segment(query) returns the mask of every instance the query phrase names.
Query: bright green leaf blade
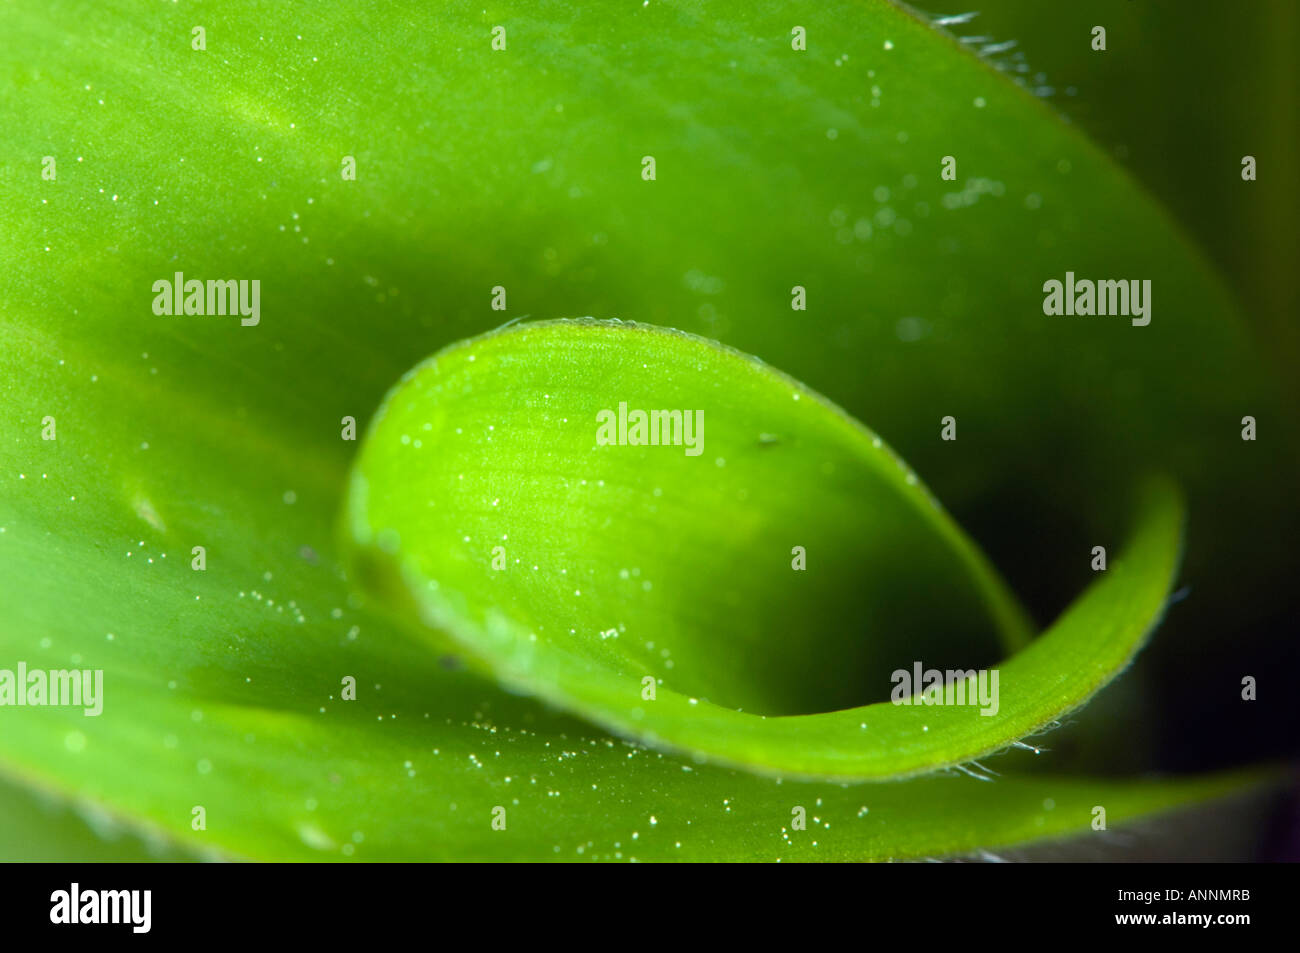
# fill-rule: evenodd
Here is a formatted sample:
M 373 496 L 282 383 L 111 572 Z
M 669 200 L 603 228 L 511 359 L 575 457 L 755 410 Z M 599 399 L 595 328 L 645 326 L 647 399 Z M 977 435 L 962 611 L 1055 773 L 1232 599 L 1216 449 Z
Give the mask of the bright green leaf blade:
M 895 671 L 971 669 L 988 646 L 972 636 L 1022 627 L 1013 604 L 987 563 L 912 474 L 873 434 L 805 387 L 760 362 L 693 336 L 641 326 L 583 320 L 518 326 L 445 349 L 406 375 L 378 411 L 354 470 L 347 521 L 365 580 L 518 690 L 534 693 L 628 735 L 723 762 L 781 774 L 858 779 L 896 777 L 963 762 L 1006 747 L 1078 706 L 1129 662 L 1163 609 L 1178 559 L 1182 505 L 1168 488 L 1150 493 L 1130 549 L 1044 637 L 1001 666 L 989 697 L 949 707 L 892 704 Z M 676 410 L 681 426 L 663 418 L 640 438 L 627 433 L 637 411 Z
M 1240 497 L 1261 498 L 1254 483 L 1287 488 L 1295 468 L 1242 462 L 1224 431 L 1248 408 L 1274 408 L 1228 293 L 1162 213 L 1102 152 L 955 42 L 882 0 L 828 3 L 800 12 L 810 49 L 790 49 L 790 14 L 778 4 L 723 12 L 714 4 L 541 3 L 509 11 L 510 50 L 490 50 L 495 13 L 436 4 L 429 15 L 396 5 L 315 12 L 310 30 L 295 12 L 235 1 L 209 12 L 210 51 L 190 50 L 191 14 L 164 7 L 144 15 L 133 2 L 67 3 L 8 3 L 0 15 L 14 60 L 0 171 L 16 194 L 0 259 L 13 284 L 0 290 L 5 313 L 37 313 L 55 338 L 132 357 L 147 351 L 207 392 L 246 394 L 250 418 L 273 430 L 297 419 L 365 416 L 390 382 L 427 352 L 500 323 L 488 306 L 493 285 L 509 289 L 509 316 L 608 315 L 682 327 L 762 355 L 874 424 L 954 507 L 988 514 L 990 493 L 1019 493 L 1041 508 L 1067 487 L 1098 487 L 1069 509 L 1081 523 L 1098 517 L 1136 473 L 1159 464 L 1202 493 L 1230 481 Z M 179 267 L 193 277 L 265 275 L 262 326 L 237 337 L 222 323 L 156 322 L 148 312 L 150 283 Z M 1145 330 L 1116 319 L 1052 320 L 1042 314 L 1042 282 L 1071 270 L 1080 276 L 1152 278 L 1156 312 Z M 940 416 L 957 413 L 983 448 L 952 468 L 932 435 Z M 300 382 L 297 398 L 266 394 L 258 381 L 282 374 L 285 354 L 326 369 Z M 1239 519 L 1207 504 L 1213 539 L 1229 539 Z M 792 286 L 809 290 L 803 333 L 792 331 Z M 106 328 L 83 326 L 95 299 L 111 302 Z M 39 179 L 39 158 L 52 152 L 61 164 L 57 183 Z M 956 154 L 958 179 L 940 179 L 941 157 Z M 644 154 L 659 159 L 654 183 L 639 177 Z M 340 178 L 342 156 L 358 158 L 357 181 Z M 192 361 L 190 347 L 230 360 Z
M 1015 801 L 969 779 L 882 788 L 884 800 L 827 784 L 790 786 L 629 747 L 439 665 L 435 655 L 356 606 L 335 569 L 328 535 L 331 496 L 316 487 L 327 474 L 269 442 L 245 472 L 221 465 L 249 436 L 243 429 L 186 429 L 201 405 L 172 394 L 166 414 L 149 415 L 149 404 L 108 374 L 97 385 L 116 387 L 114 407 L 138 407 L 138 415 L 97 415 L 95 427 L 71 427 L 49 445 L 3 443 L 4 469 L 20 473 L 4 498 L 5 660 L 25 659 L 31 666 L 103 668 L 106 712 L 95 719 L 69 709 L 5 709 L 0 754 L 9 775 L 44 790 L 63 792 L 138 829 L 182 842 L 193 851 L 262 858 L 650 857 L 751 858 L 836 856 L 846 858 L 928 856 L 1087 829 L 1086 810 L 1043 814 L 1042 798 L 1088 806 L 1113 796 L 1114 821 L 1227 791 L 1218 781 L 1111 787 L 1077 782 L 1014 783 Z M 118 483 L 98 469 L 98 456 L 135 450 L 130 439 L 145 418 L 154 442 L 134 479 Z M 795 804 L 816 807 L 818 797 L 841 825 L 790 844 L 780 836 Z M 510 810 L 509 841 L 489 828 L 491 807 Z M 340 679 L 349 673 L 359 679 L 358 701 L 339 702 Z M 208 545 L 207 570 L 191 571 L 188 546 Z M 191 829 L 195 806 L 206 811 L 206 830 Z M 185 474 L 184 482 L 163 484 L 159 474 Z M 282 499 L 285 487 L 299 493 L 293 505 Z M 970 818 L 957 832 L 951 828 L 955 816 Z M 139 856 L 129 844 L 113 856 Z M 6 356 L 36 360 L 19 348 Z
M 183 496 L 150 492 L 148 508 L 67 478 L 59 461 L 83 459 L 96 440 L 121 440 L 133 422 L 104 418 L 101 430 L 69 433 L 50 449 L 48 479 L 34 469 L 6 499 L 6 605 L 14 624 L 4 643 L 32 663 L 105 669 L 105 715 L 93 719 L 65 709 L 7 709 L 0 753 L 11 774 L 41 789 L 64 791 L 133 827 L 174 839 L 196 851 L 266 859 L 591 858 L 870 859 L 934 856 L 1089 830 L 1092 805 L 1106 804 L 1113 827 L 1123 820 L 1230 792 L 1257 780 L 1253 777 L 1146 784 L 1005 778 L 991 785 L 955 777 L 849 790 L 837 784 L 789 784 L 683 761 L 604 738 L 588 727 L 442 667 L 432 653 L 353 604 L 332 566 L 329 542 L 311 534 L 330 514 L 298 461 L 274 453 L 242 475 L 216 464 L 235 449 L 221 430 L 202 431 L 183 442 L 154 419 L 158 469 L 187 473 L 203 499 L 236 500 L 247 482 L 264 489 L 248 498 L 249 516 L 218 506 L 187 506 Z M 782 837 L 795 806 L 805 806 L 822 827 L 806 838 Z M 192 573 L 183 547 L 191 540 L 211 541 L 208 570 Z M 359 698 L 345 705 L 337 698 L 342 674 L 358 676 Z M 510 812 L 507 832 L 490 830 L 491 809 L 500 805 Z M 77 586 L 48 571 L 49 560 L 77 569 Z M 68 490 L 80 498 L 51 521 L 45 515 Z M 123 578 L 134 587 L 119 594 L 95 581 Z M 193 807 L 206 808 L 206 831 L 191 829 Z M 87 629 L 87 619 L 112 624 L 113 639 Z M 291 506 L 273 492 L 288 485 L 302 494 Z M 118 550 L 99 543 L 105 525 L 122 546 Z M 298 551 L 305 542 L 317 547 L 315 564 Z M 20 644 L 18 631 L 41 637 Z
M 308 799 L 322 807 L 321 829 L 344 838 L 363 805 L 378 854 L 491 850 L 488 831 L 467 824 L 461 840 L 436 841 L 448 813 L 410 825 L 403 761 L 431 750 L 437 735 L 382 733 L 429 710 L 469 734 L 462 708 L 500 695 L 449 692 L 430 708 L 443 683 L 347 602 L 327 536 L 352 446 L 337 439 L 341 415 L 366 416 L 397 374 L 440 345 L 499 323 L 486 289 L 510 285 L 510 314 L 604 313 L 683 324 L 770 356 L 872 421 L 969 511 L 987 488 L 1091 488 L 1070 497 L 1091 512 L 1134 465 L 1207 451 L 1180 468 L 1209 487 L 1234 466 L 1203 421 L 1236 402 L 1265 406 L 1223 290 L 1146 198 L 1097 151 L 961 51 L 885 4 L 822 5 L 803 14 L 814 35 L 838 39 L 851 60 L 816 42 L 802 60 L 787 55 L 788 16 L 780 7 L 730 14 L 710 5 L 542 4 L 512 13 L 512 55 L 495 59 L 485 44 L 492 18 L 473 9 L 362 4 L 312 13 L 239 1 L 205 12 L 211 45 L 205 56 L 188 48 L 194 17 L 182 7 L 27 0 L 0 8 L 6 115 L 0 134 L 6 229 L 0 237 L 0 617 L 0 660 L 105 667 L 113 720 L 6 711 L 0 758 L 8 769 L 203 844 L 259 856 L 308 854 Z M 1038 287 L 1015 276 L 1070 267 L 1098 275 L 1127 274 L 1134 257 L 1150 263 L 1177 323 L 1156 320 L 1161 346 L 1135 347 L 1123 329 L 1041 324 Z M 347 745 L 323 730 L 260 745 L 259 729 L 315 716 L 348 670 L 387 685 L 408 668 L 418 676 L 404 704 L 366 709 L 381 734 Z M 193 277 L 262 277 L 262 324 L 154 317 L 150 284 L 180 268 Z M 974 470 L 939 465 L 934 421 L 955 409 L 992 425 Z M 789 285 L 812 287 L 817 333 L 792 334 Z M 922 173 L 960 140 L 964 181 L 948 185 Z M 1006 187 L 941 213 L 945 196 L 979 179 Z M 340 801 L 327 766 L 363 764 L 365 780 Z M 638 178 L 645 151 L 661 156 L 657 192 Z M 1290 471 L 1259 465 L 1236 475 L 1240 488 Z M 189 831 L 194 803 L 213 808 L 209 834 Z M 186 568 L 196 542 L 213 554 L 205 575 Z M 58 443 L 38 439 L 42 414 L 59 416 Z M 725 796 L 731 775 L 721 776 L 687 795 Z M 339 179 L 342 155 L 359 157 L 358 181 Z M 348 658 L 352 625 L 375 650 Z M 708 856 L 736 856 L 716 827 Z M 45 154 L 59 159 L 57 182 L 39 178 Z M 594 810 L 565 816 L 575 841 Z M 535 708 L 507 712 L 527 726 Z
M 877 860 L 937 857 L 1089 833 L 1095 805 L 1105 806 L 1110 829 L 1148 815 L 1245 791 L 1269 779 L 1264 771 L 1164 781 L 1097 781 L 1077 778 L 1004 776 L 989 784 L 956 774 L 867 787 L 786 782 L 690 763 L 609 738 L 526 699 L 502 694 L 474 677 L 447 672 L 367 620 L 366 641 L 352 661 L 382 680 L 383 692 L 363 693 L 353 711 L 337 703 L 324 714 L 289 708 L 216 703 L 157 686 L 135 685 L 115 697 L 146 723 L 167 725 L 174 733 L 173 752 L 205 752 L 212 761 L 202 772 L 183 758 L 161 757 L 157 741 L 124 719 L 89 720 L 52 712 L 25 724 L 23 751 L 6 744 L 6 756 L 44 760 L 24 780 L 44 788 L 48 772 L 65 773 L 70 760 L 50 757 L 69 731 L 84 731 L 89 741 L 80 751 L 80 811 L 119 839 L 106 845 L 89 840 L 44 806 L 0 787 L 0 860 L 31 856 L 29 823 L 59 825 L 58 837 L 39 857 L 146 859 L 138 841 L 173 840 L 199 856 L 278 860 Z M 301 651 L 285 643 L 274 653 L 282 664 L 302 665 Z M 207 830 L 192 830 L 189 811 L 194 803 L 206 807 Z M 506 830 L 492 830 L 493 808 L 506 808 Z M 796 807 L 806 809 L 807 830 L 790 829 Z M 202 705 L 202 720 L 191 718 L 192 705 Z M 17 832 L 5 825 L 5 818 L 24 824 Z M 116 666 L 109 684 L 124 681 Z

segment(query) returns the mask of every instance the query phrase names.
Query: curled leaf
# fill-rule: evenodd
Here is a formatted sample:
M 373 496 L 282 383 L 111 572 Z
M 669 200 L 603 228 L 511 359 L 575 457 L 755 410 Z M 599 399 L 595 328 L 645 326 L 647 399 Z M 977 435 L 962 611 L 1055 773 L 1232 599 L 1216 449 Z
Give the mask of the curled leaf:
M 1129 551 L 1039 640 L 963 686 L 964 705 L 922 705 L 920 684 L 900 694 L 900 677 L 920 668 L 969 672 L 997 659 L 997 645 L 1023 646 L 1028 625 L 993 569 L 911 471 L 874 434 L 810 390 L 761 362 L 703 339 L 647 326 L 585 320 L 517 326 L 447 348 L 406 375 L 378 410 L 353 472 L 346 519 L 362 576 L 377 592 L 515 690 L 530 692 L 640 740 L 757 771 L 841 779 L 887 779 L 960 763 L 1005 747 L 1082 703 L 1129 661 L 1160 614 L 1178 558 L 1182 506 L 1170 488 L 1151 491 Z

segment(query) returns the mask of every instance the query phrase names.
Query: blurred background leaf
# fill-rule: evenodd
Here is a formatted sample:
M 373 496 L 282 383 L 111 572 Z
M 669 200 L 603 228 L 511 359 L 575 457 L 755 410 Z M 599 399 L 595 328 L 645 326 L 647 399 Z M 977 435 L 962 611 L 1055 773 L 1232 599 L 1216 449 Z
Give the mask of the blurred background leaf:
M 1165 206 L 1230 284 L 1260 359 L 1260 372 L 1278 380 L 1284 396 L 1270 427 L 1274 449 L 1265 459 L 1243 458 L 1241 464 L 1297 480 L 1300 343 L 1300 300 L 1294 275 L 1300 247 L 1294 212 L 1300 205 L 1300 128 L 1297 124 L 1297 49 L 1300 7 L 1286 0 L 1230 5 L 1208 0 L 1091 0 L 1087 3 L 1042 4 L 1027 0 L 994 0 L 967 7 L 933 0 L 923 5 L 928 19 L 977 11 L 977 17 L 947 28 L 959 36 L 1016 46 L 989 56 L 989 64 L 1015 79 L 1091 138 Z M 1140 762 L 1175 770 L 1249 761 L 1298 749 L 1294 713 L 1284 691 L 1264 691 L 1253 705 L 1240 703 L 1241 677 L 1290 670 L 1300 664 L 1298 641 L 1281 634 L 1300 624 L 1286 594 L 1297 564 L 1290 543 L 1299 528 L 1294 501 L 1258 497 L 1234 476 L 1224 476 L 1217 492 L 1192 507 L 1190 552 L 1185 570 L 1189 601 L 1172 609 L 1180 638 L 1155 641 L 1125 685 L 1116 686 L 1100 704 L 1122 706 L 1129 717 L 1108 717 L 1099 710 L 1084 713 L 1092 740 L 1056 738 L 1059 745 L 1091 747 L 1092 755 L 1077 762 L 1087 770 L 1125 770 Z M 1254 155 L 1260 172 L 1253 183 L 1240 179 L 1241 158 Z M 1093 26 L 1107 27 L 1107 52 L 1090 49 Z

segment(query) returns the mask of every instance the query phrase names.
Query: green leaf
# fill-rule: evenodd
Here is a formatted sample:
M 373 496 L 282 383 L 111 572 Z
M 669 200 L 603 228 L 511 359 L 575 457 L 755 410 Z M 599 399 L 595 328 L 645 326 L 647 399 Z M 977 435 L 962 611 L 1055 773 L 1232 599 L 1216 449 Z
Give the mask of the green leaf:
M 1270 779 L 1268 772 L 1240 772 L 1183 780 L 1102 781 L 1060 777 L 1002 777 L 991 783 L 945 776 L 867 787 L 795 784 L 673 763 L 661 756 L 557 723 L 529 703 L 488 692 L 480 703 L 528 728 L 511 732 L 481 709 L 474 728 L 443 729 L 456 738 L 434 782 L 427 771 L 410 772 L 369 758 L 361 744 L 342 752 L 360 759 L 349 771 L 349 785 L 309 810 L 305 802 L 286 802 L 274 787 L 268 801 L 252 805 L 246 789 L 230 783 L 204 791 L 215 811 L 208 833 L 177 832 L 197 857 L 211 859 L 214 840 L 227 845 L 227 857 L 268 860 L 692 860 L 883 861 L 959 855 L 1056 838 L 1092 836 L 1096 807 L 1104 807 L 1109 828 L 1171 810 L 1237 795 Z M 124 823 L 85 801 L 75 813 L 7 786 L 0 786 L 0 860 L 185 860 L 150 827 Z M 515 774 L 490 752 L 494 744 L 536 765 L 528 774 Z M 291 771 L 316 767 L 288 742 L 284 764 Z M 395 774 L 401 775 L 406 811 L 391 810 Z M 504 806 L 506 829 L 491 830 L 492 809 Z M 391 754 L 383 729 L 371 732 L 383 758 Z M 791 829 L 796 808 L 804 808 L 806 830 Z M 477 752 L 481 767 L 465 754 Z
M 196 443 L 170 438 L 157 420 L 164 465 L 201 477 L 204 496 L 236 500 L 245 481 L 262 481 L 258 519 L 234 524 L 223 507 L 186 507 L 163 496 L 137 497 L 133 512 L 119 499 L 92 492 L 61 511 L 60 535 L 40 531 L 29 517 L 6 523 L 9 592 L 26 593 L 13 631 L 44 632 L 49 643 L 23 647 L 30 664 L 105 668 L 105 714 L 95 719 L 67 709 L 8 709 L 0 751 L 18 778 L 41 789 L 75 791 L 80 803 L 154 837 L 164 835 L 198 851 L 265 859 L 352 857 L 356 859 L 502 858 L 900 858 L 939 855 L 1088 830 L 1093 805 L 1106 804 L 1113 822 L 1231 792 L 1259 780 L 1255 775 L 1159 784 L 1004 778 L 991 785 L 953 777 L 852 790 L 837 784 L 793 784 L 682 761 L 602 736 L 527 699 L 500 693 L 469 674 L 448 672 L 433 654 L 354 601 L 323 559 L 329 544 L 293 518 L 321 506 L 302 479 L 288 481 L 293 462 L 270 456 L 266 471 L 219 468 L 217 457 L 195 457 Z M 81 599 L 42 563 L 84 567 L 81 579 L 120 578 L 142 588 L 119 595 L 108 614 L 109 588 L 98 588 L 98 602 Z M 48 504 L 68 488 L 32 472 L 19 502 Z M 181 540 L 209 540 L 212 559 L 203 573 L 190 571 Z M 56 452 L 77 459 L 90 434 L 61 436 Z M 787 829 L 797 805 L 815 818 L 804 838 Z M 338 701 L 340 678 L 349 673 L 359 678 L 358 701 Z M 113 527 L 123 549 L 106 549 L 99 541 L 98 521 Z M 87 634 L 87 618 L 113 625 L 114 639 Z M 298 486 L 303 496 L 289 506 L 272 492 L 284 485 Z M 507 807 L 507 832 L 491 831 L 491 810 Z M 195 805 L 206 809 L 206 831 L 190 829 Z M 303 541 L 319 547 L 316 563 L 298 551 Z
M 478 680 L 450 673 L 351 594 L 331 536 L 354 446 L 338 438 L 342 416 L 365 420 L 396 377 L 430 352 L 513 316 L 612 315 L 683 326 L 765 356 L 877 426 L 961 515 L 1005 526 L 1057 496 L 1080 521 L 1113 529 L 1110 499 L 1155 461 L 1201 493 L 1227 479 L 1241 497 L 1265 500 L 1291 471 L 1276 465 L 1241 468 L 1219 439 L 1240 405 L 1271 407 L 1224 288 L 1162 214 L 1103 154 L 944 38 L 886 3 L 825 4 L 800 13 L 814 41 L 805 55 L 789 51 L 789 13 L 688 4 L 540 3 L 523 11 L 365 4 L 313 12 L 234 1 L 218 9 L 23 0 L 0 7 L 0 75 L 7 111 L 0 137 L 6 224 L 0 247 L 0 663 L 104 669 L 105 715 L 33 708 L 0 710 L 3 775 L 203 851 L 254 857 L 513 856 L 625 855 L 631 826 L 652 810 L 675 839 L 656 856 L 773 857 L 796 790 L 857 818 L 857 793 L 832 785 L 792 786 L 628 747 Z M 1117 819 L 1212 795 L 1249 778 L 1148 786 L 928 780 L 872 789 L 895 806 L 880 823 L 843 823 L 816 839 L 849 857 L 916 856 L 1087 829 L 1086 811 L 1038 819 L 1037 794 L 1084 804 L 1111 790 Z M 1158 310 L 1146 338 L 1121 325 L 1051 322 L 1041 316 L 1041 280 L 1069 269 L 1102 277 L 1128 275 L 1135 259 L 1156 279 Z M 262 322 L 152 314 L 152 284 L 180 270 L 190 277 L 262 279 Z M 939 417 L 956 412 L 981 449 L 957 462 L 934 436 Z M 997 658 L 989 618 L 963 619 L 970 654 Z M 485 814 L 499 803 L 530 818 L 498 838 Z M 510 25 L 510 51 L 494 55 L 487 42 L 497 17 Z M 960 181 L 938 180 L 937 159 L 958 152 Z M 1077 564 L 1077 553 L 1034 551 L 1048 569 Z M 793 285 L 809 289 L 810 312 L 789 310 Z M 489 309 L 493 286 L 509 287 L 507 315 Z M 359 679 L 358 701 L 338 701 L 342 676 Z M 204 19 L 209 49 L 192 51 L 190 29 Z M 639 178 L 644 154 L 659 158 L 656 182 Z M 746 822 L 735 830 L 722 799 L 735 797 Z M 340 179 L 342 156 L 358 158 L 357 181 Z M 40 439 L 44 416 L 58 418 L 58 440 Z M 189 569 L 195 545 L 207 549 L 206 571 Z M 58 179 L 40 178 L 45 155 L 58 159 Z M 192 829 L 193 807 L 207 808 L 207 830 Z M 1231 512 L 1202 508 L 1233 531 Z
M 916 477 L 877 437 L 816 394 L 766 365 L 702 339 L 648 327 L 585 321 L 518 326 L 445 349 L 406 375 L 378 411 L 354 470 L 347 519 L 367 580 L 391 603 L 402 602 L 511 687 L 544 697 L 625 734 L 731 764 L 778 773 L 851 779 L 896 777 L 971 760 L 1005 747 L 1083 703 L 1131 659 L 1163 608 L 1177 562 L 1182 510 L 1172 489 L 1153 490 L 1131 548 L 1043 638 L 998 668 L 1001 680 L 981 706 L 938 707 L 888 702 L 896 670 L 911 675 L 915 661 L 974 672 L 968 659 L 1000 631 L 1022 642 L 1025 623 L 991 569 Z M 679 419 L 638 438 L 658 445 L 627 445 L 627 417 L 649 411 L 676 410 Z M 600 435 L 603 414 L 620 420 L 613 446 Z
M 60 795 L 36 791 L 0 778 L 0 862 L 113 862 L 182 861 L 194 859 L 195 855 L 181 851 L 169 837 L 155 835 L 142 838 L 136 829 L 123 824 L 101 806 L 90 802 L 69 803 Z

